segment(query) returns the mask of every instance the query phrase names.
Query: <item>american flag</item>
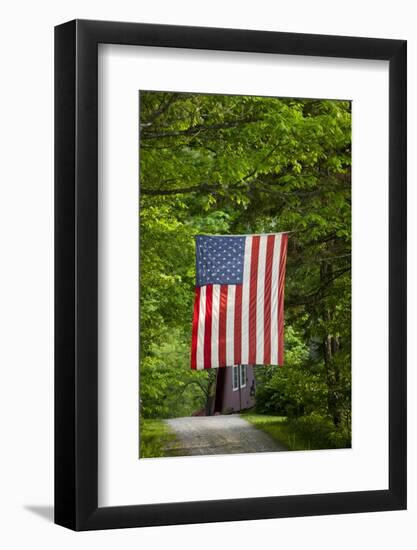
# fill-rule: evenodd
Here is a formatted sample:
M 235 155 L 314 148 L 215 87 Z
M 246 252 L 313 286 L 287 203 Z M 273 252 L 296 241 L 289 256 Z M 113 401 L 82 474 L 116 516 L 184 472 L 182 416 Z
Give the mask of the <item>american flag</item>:
M 284 353 L 284 293 L 286 260 L 288 235 L 284 233 L 271 234 L 231 236 L 226 235 L 220 236 L 200 235 L 196 236 L 196 284 L 193 319 L 191 355 L 191 369 L 215 368 L 240 364 L 253 365 L 283 365 Z

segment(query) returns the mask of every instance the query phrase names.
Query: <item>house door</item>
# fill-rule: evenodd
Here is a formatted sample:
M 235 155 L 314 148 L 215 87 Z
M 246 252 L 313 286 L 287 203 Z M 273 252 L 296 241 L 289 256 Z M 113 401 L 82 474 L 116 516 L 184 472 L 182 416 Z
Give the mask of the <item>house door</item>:
M 224 388 L 226 376 L 226 368 L 217 368 L 216 387 L 215 398 L 214 413 L 222 413 L 223 407 L 223 402 Z

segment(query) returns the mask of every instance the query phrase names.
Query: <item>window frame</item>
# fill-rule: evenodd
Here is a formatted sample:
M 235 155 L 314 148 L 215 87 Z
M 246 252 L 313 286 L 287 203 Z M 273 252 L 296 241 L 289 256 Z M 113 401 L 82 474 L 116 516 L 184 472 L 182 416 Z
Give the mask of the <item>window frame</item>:
M 247 365 L 242 365 L 242 363 L 239 367 L 240 371 L 239 370 L 240 380 L 240 388 L 242 389 L 246 387 L 247 383 Z
M 233 365 L 232 368 L 232 388 L 234 392 L 239 390 L 239 365 Z M 237 375 L 236 386 L 235 384 L 235 372 Z

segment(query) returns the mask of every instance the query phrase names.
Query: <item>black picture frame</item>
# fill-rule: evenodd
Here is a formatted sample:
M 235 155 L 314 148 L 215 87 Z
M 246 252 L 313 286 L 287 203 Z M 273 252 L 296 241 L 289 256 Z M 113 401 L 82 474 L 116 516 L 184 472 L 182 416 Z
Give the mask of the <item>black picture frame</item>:
M 55 27 L 55 364 L 55 523 L 76 530 L 85 530 L 332 514 L 406 509 L 406 41 L 228 29 L 155 25 L 151 24 L 75 20 Z M 98 507 L 98 313 L 98 55 L 98 45 L 103 43 L 345 58 L 389 61 L 389 474 L 389 489 L 328 494 L 316 494 L 110 507 Z

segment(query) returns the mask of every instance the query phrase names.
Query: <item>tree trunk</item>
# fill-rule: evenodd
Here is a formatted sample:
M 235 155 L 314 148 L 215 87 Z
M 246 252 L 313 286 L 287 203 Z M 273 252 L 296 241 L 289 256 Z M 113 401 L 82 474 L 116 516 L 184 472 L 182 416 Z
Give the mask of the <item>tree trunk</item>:
M 208 373 L 208 383 L 206 396 L 205 411 L 206 416 L 211 416 L 212 414 L 212 405 L 214 396 L 213 395 L 216 384 L 216 369 L 211 369 Z
M 336 427 L 340 426 L 342 419 L 342 413 L 339 401 L 339 392 L 340 372 L 334 357 L 338 352 L 340 345 L 338 335 L 334 335 L 327 333 L 324 337 L 323 346 L 324 356 L 324 360 L 326 371 L 326 378 L 328 390 L 327 405 L 328 411 Z M 321 266 L 321 279 L 324 284 L 326 280 L 332 279 L 332 268 L 331 264 L 327 262 L 323 262 Z M 332 320 L 332 310 L 326 305 L 324 306 L 323 317 L 325 322 L 325 326 L 329 327 Z

